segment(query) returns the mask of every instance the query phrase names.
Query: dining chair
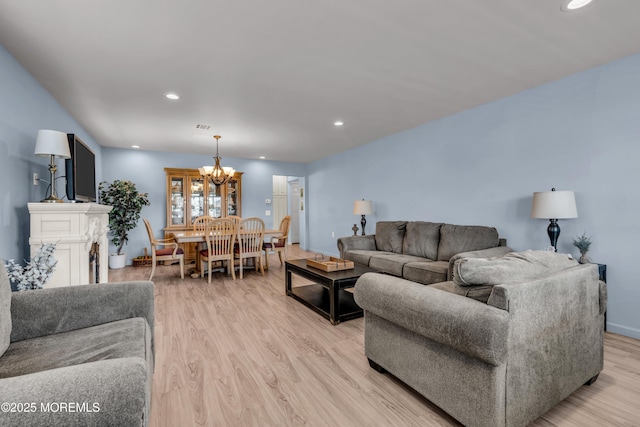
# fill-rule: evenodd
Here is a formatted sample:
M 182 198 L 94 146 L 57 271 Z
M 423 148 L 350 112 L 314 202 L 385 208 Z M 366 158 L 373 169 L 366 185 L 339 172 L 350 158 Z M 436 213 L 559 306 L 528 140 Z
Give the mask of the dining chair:
M 157 261 L 171 261 L 178 260 L 180 264 L 180 268 L 181 278 L 184 279 L 184 252 L 173 238 L 169 239 L 156 239 L 154 236 L 151 225 L 147 219 L 143 218 L 150 242 L 151 246 L 152 262 L 152 267 L 149 279 L 150 282 L 155 272 Z M 170 246 L 161 249 L 157 248 L 159 246 Z
M 238 230 L 238 238 L 239 244 L 234 250 L 235 258 L 239 260 L 239 264 L 240 278 L 243 279 L 243 260 L 250 258 L 254 258 L 256 263 L 256 271 L 259 265 L 259 269 L 264 277 L 264 269 L 262 259 L 262 246 L 264 238 L 264 221 L 257 217 L 252 217 L 241 220 Z
M 239 224 L 242 220 L 242 217 L 235 215 L 229 215 L 225 218 L 231 219 L 237 223 L 235 224 Z
M 233 280 L 235 280 L 234 255 L 234 245 L 237 234 L 237 226 L 233 220 L 225 218 L 221 218 L 206 222 L 204 233 L 207 248 L 199 251 L 201 278 L 204 274 L 204 265 L 207 264 L 208 276 L 208 283 L 211 283 L 212 261 L 227 261 L 227 271 L 231 273 Z
M 279 259 L 282 266 L 283 262 L 282 254 L 284 251 L 284 258 L 286 261 L 287 255 L 287 248 L 289 227 L 291 218 L 288 214 L 281 220 L 279 230 L 283 233 L 279 236 L 271 238 L 271 241 L 263 243 L 263 248 L 265 255 L 265 265 L 267 270 L 269 267 L 268 252 L 272 250 L 278 253 Z
M 195 218 L 192 225 L 193 231 L 196 232 L 205 233 L 207 227 L 210 223 L 216 219 L 214 216 L 203 215 Z M 196 266 L 201 266 L 200 257 L 200 253 L 202 250 L 206 250 L 206 241 L 202 241 L 195 244 L 196 262 Z
M 200 216 L 195 218 L 193 224 L 193 230 L 196 231 L 204 231 L 205 228 L 207 224 L 215 220 L 217 218 L 210 216 L 205 216 L 207 215 L 203 216 Z

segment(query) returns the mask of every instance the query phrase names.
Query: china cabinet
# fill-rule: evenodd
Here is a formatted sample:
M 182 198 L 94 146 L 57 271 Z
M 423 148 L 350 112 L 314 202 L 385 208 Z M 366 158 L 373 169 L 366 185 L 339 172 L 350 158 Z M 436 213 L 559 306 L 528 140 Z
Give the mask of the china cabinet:
M 241 216 L 241 188 L 242 172 L 235 172 L 234 178 L 220 186 L 216 186 L 203 178 L 197 169 L 165 168 L 166 178 L 166 192 L 167 224 L 164 230 L 166 238 L 172 232 L 190 230 L 195 219 L 200 216 L 206 215 L 218 218 L 233 215 Z M 182 248 L 185 253 L 185 260 L 195 260 L 195 244 L 182 244 Z

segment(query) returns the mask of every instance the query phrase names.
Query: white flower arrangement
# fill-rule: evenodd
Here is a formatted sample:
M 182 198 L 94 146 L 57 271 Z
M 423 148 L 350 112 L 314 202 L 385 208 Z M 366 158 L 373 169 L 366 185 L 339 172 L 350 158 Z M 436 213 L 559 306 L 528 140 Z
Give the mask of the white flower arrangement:
M 56 244 L 43 244 L 36 255 L 31 260 L 27 262 L 25 267 L 17 263 L 12 259 L 7 261 L 6 266 L 9 279 L 16 284 L 19 291 L 42 289 L 54 272 L 57 262 L 53 256 L 55 250 Z

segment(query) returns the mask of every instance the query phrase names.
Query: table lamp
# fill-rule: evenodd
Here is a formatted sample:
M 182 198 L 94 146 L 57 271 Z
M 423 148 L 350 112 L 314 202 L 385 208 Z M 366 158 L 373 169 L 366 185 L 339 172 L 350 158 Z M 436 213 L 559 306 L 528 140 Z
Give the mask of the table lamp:
M 365 230 L 366 220 L 365 215 L 369 215 L 372 214 L 372 201 L 366 201 L 363 199 L 361 200 L 356 200 L 354 203 L 353 214 L 357 215 L 361 215 L 361 219 L 362 233 L 363 237 L 365 234 Z
M 562 219 L 577 218 L 577 212 L 575 200 L 575 196 L 573 191 L 557 191 L 553 187 L 551 191 L 543 192 L 534 192 L 531 213 L 531 218 L 540 218 L 549 219 L 550 223 L 547 230 L 551 245 L 557 253 L 557 241 L 560 234 L 560 228 L 558 224 L 558 219 Z
M 56 157 L 67 159 L 71 157 L 68 143 L 67 134 L 63 132 L 51 130 L 39 130 L 37 136 L 35 151 L 34 155 L 43 156 L 50 156 L 50 163 L 49 167 L 50 175 L 50 184 L 51 192 L 50 196 L 40 201 L 46 203 L 59 203 L 63 200 L 57 197 L 55 184 L 57 168 L 55 162 Z

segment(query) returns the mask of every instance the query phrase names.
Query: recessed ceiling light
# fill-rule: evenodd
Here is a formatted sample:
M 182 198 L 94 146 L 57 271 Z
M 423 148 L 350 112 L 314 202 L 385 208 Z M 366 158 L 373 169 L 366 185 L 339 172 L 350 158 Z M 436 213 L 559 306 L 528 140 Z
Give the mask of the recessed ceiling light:
M 333 125 L 338 126 L 342 126 L 345 124 L 341 121 L 337 121 L 333 123 L 335 124 Z
M 141 147 L 138 145 L 132 145 L 131 147 L 135 149 L 139 149 Z
M 171 100 L 176 100 L 180 99 L 180 96 L 174 93 L 167 93 L 166 92 L 165 97 Z
M 259 156 L 259 159 L 266 159 L 266 156 Z
M 588 5 L 588 4 L 592 3 L 593 0 L 563 0 L 561 8 L 564 11 L 572 11 L 583 7 Z

